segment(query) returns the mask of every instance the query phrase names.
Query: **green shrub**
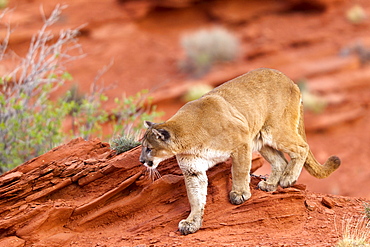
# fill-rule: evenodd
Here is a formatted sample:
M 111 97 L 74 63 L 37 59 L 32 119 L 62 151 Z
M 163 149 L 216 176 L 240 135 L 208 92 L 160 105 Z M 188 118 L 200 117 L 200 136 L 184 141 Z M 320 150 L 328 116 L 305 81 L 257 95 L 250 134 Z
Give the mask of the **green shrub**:
M 93 137 L 98 137 L 102 139 L 104 138 L 103 134 L 102 125 L 108 121 L 108 113 L 103 107 L 103 103 L 107 101 L 108 97 L 103 94 L 92 93 L 87 97 L 79 98 L 78 101 L 70 101 L 71 106 L 70 109 L 70 115 L 72 120 L 71 125 L 72 129 L 71 130 L 70 136 L 73 137 L 79 136 L 87 140 Z
M 143 124 L 144 120 L 153 121 L 164 114 L 156 111 L 156 106 L 152 105 L 152 98 L 148 96 L 148 90 L 143 90 L 131 96 L 122 96 L 122 98 L 114 98 L 114 107 L 108 112 L 103 108 L 103 104 L 109 99 L 100 91 L 90 92 L 89 96 L 81 97 L 79 101 L 71 101 L 69 107 L 71 109 L 72 125 L 71 136 L 80 136 L 85 139 L 89 139 L 92 137 L 98 137 L 102 139 L 108 138 L 103 134 L 102 125 L 110 132 L 112 136 L 122 136 L 127 137 L 131 136 L 138 137 L 141 131 L 144 127 Z
M 16 61 L 14 68 L 9 68 L 8 73 L 1 75 L 0 82 L 1 87 L 0 102 L 0 138 L 2 141 L 0 144 L 0 166 L 2 170 L 7 170 L 29 159 L 39 155 L 62 141 L 63 136 L 60 132 L 62 121 L 69 110 L 70 104 L 63 102 L 54 102 L 49 99 L 50 94 L 71 77 L 69 73 L 65 71 L 63 65 L 79 57 L 69 54 L 78 51 L 79 47 L 76 37 L 79 31 L 78 29 L 68 30 L 62 31 L 54 43 L 49 42 L 55 37 L 48 28 L 57 21 L 63 7 L 57 6 L 51 14 L 49 18 L 44 18 L 44 24 L 38 32 L 32 38 L 27 54 L 23 58 L 11 57 L 12 53 L 8 52 L 7 47 L 10 34 L 10 29 L 8 25 L 8 33 L 2 43 L 0 53 L 0 66 L 7 68 L 9 58 Z M 0 21 L 4 16 L 5 12 L 0 15 Z
M 112 140 L 111 143 L 111 147 L 115 152 L 116 150 L 116 154 L 120 154 L 127 151 L 132 149 L 140 145 L 140 142 L 136 140 L 135 139 L 133 136 L 118 136 L 118 137 Z
M 24 58 L 20 58 L 17 64 L 4 75 L 0 76 L 0 140 L 0 173 L 10 169 L 32 158 L 42 154 L 66 140 L 79 136 L 88 139 L 92 137 L 99 137 L 103 139 L 110 139 L 103 135 L 102 128 L 103 124 L 112 130 L 114 135 L 130 136 L 142 128 L 144 119 L 150 121 L 162 114 L 155 111 L 155 107 L 151 105 L 151 99 L 147 95 L 147 91 L 140 92 L 133 96 L 115 99 L 116 106 L 110 115 L 102 106 L 108 99 L 101 90 L 96 90 L 95 83 L 89 95 L 84 96 L 78 95 L 78 88 L 71 88 L 65 97 L 56 101 L 49 100 L 51 93 L 58 89 L 67 80 L 73 80 L 72 76 L 64 70 L 64 65 L 70 61 L 78 58 L 82 55 L 73 56 L 69 53 L 79 54 L 80 47 L 77 41 L 78 29 L 62 31 L 56 39 L 48 29 L 57 21 L 63 7 L 57 6 L 51 14 L 37 34 L 33 36 L 28 52 Z M 0 67 L 7 62 L 6 58 L 10 56 L 7 47 L 10 31 L 8 27 L 8 34 L 3 41 L 0 47 Z M 72 122 L 72 129 L 70 133 L 63 133 L 62 125 L 68 115 Z M 0 13 L 0 21 L 4 15 Z M 53 43 L 49 40 L 57 40 Z
M 123 96 L 121 99 L 115 98 L 116 107 L 110 112 L 113 114 L 109 117 L 112 124 L 113 130 L 112 130 L 114 138 L 110 141 L 112 149 L 118 154 L 122 153 L 140 145 L 139 138 L 144 128 L 143 124 L 145 120 L 149 121 L 153 121 L 164 114 L 156 111 L 156 106 L 152 105 L 152 98 L 148 96 L 148 90 L 143 90 L 132 96 Z
M 153 121 L 157 118 L 161 117 L 164 113 L 156 111 L 156 106 L 152 104 L 152 97 L 148 96 L 149 91 L 145 89 L 132 96 L 126 96 L 124 95 L 121 99 L 117 98 L 114 99 L 116 106 L 111 112 L 112 114 L 110 119 L 114 125 L 113 131 L 113 135 L 120 135 L 122 136 L 135 134 L 139 132 L 144 128 L 143 124 L 145 120 L 149 121 Z
M 225 29 L 221 28 L 215 28 L 208 30 L 202 30 L 185 35 L 181 39 L 181 45 L 184 51 L 186 57 L 179 65 L 181 70 L 195 77 L 199 77 L 207 73 L 215 63 L 230 61 L 235 59 L 239 51 L 239 41 L 235 36 Z

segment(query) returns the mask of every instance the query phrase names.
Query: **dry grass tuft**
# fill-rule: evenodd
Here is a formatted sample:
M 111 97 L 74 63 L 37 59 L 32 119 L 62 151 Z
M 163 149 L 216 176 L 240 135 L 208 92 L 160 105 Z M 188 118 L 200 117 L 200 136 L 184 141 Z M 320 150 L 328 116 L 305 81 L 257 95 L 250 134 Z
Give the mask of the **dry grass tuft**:
M 352 216 L 352 217 L 346 219 L 342 222 L 341 231 L 342 238 L 336 243 L 335 247 L 370 247 L 369 238 L 370 240 L 370 221 L 368 218 L 364 217 L 356 218 Z

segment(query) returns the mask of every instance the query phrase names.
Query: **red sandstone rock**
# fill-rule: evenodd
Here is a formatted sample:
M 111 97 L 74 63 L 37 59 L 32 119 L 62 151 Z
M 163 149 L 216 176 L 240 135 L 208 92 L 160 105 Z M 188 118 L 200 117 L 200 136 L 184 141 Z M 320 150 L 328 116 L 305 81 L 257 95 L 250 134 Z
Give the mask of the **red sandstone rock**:
M 34 244 L 38 246 L 62 246 L 73 245 L 84 247 L 98 242 L 104 245 L 136 245 L 150 242 L 158 245 L 175 244 L 184 237 L 176 233 L 178 221 L 185 217 L 189 210 L 183 178 L 174 157 L 163 162 L 158 167 L 162 177 L 152 182 L 145 173 L 145 169 L 138 160 L 141 149 L 137 148 L 117 156 L 99 159 L 102 154 L 106 157 L 108 146 L 97 140 L 87 141 L 76 139 L 20 166 L 14 170 L 0 177 L 0 181 L 7 181 L 0 186 L 0 242 L 10 246 L 30 246 Z M 268 193 L 256 189 L 260 178 L 252 177 L 251 181 L 252 197 L 242 205 L 235 206 L 228 202 L 228 193 L 231 188 L 231 160 L 215 166 L 207 172 L 209 179 L 207 203 L 203 226 L 198 233 L 186 237 L 194 244 L 198 243 L 199 236 L 209 245 L 231 242 L 234 236 L 238 236 L 236 242 L 245 241 L 242 236 L 252 239 L 260 232 L 270 232 L 271 238 L 268 242 L 281 241 L 288 244 L 295 240 L 293 232 L 299 231 L 299 226 L 309 226 L 313 215 L 322 213 L 329 217 L 325 224 L 332 226 L 335 216 L 358 210 L 353 206 L 363 203 L 358 199 L 340 199 L 342 206 L 346 204 L 345 212 L 338 207 L 320 208 L 317 203 L 319 196 L 306 191 L 303 185 L 283 189 L 279 188 L 276 192 Z M 264 162 L 260 155 L 253 154 L 253 170 L 256 171 Z M 323 197 L 321 203 L 327 207 L 334 205 L 332 197 Z M 333 229 L 333 237 L 329 237 L 326 231 L 324 235 L 325 241 L 334 242 L 337 235 Z M 311 230 L 318 236 L 317 228 L 321 227 L 316 223 L 312 222 L 314 226 Z M 289 236 L 289 241 L 284 240 L 281 236 Z M 89 182 L 79 182 L 89 177 Z M 43 175 L 46 170 L 50 171 L 49 175 Z M 99 172 L 100 176 L 90 176 Z M 96 231 L 105 233 L 100 236 Z M 229 235 L 229 228 L 234 234 Z
M 9 247 L 23 247 L 25 244 L 25 240 L 22 239 L 15 236 L 11 236 L 9 237 L 1 238 L 0 241 L 0 246 Z
M 326 196 L 322 198 L 321 203 L 326 207 L 330 209 L 332 209 L 335 205 L 335 204 L 332 199 Z

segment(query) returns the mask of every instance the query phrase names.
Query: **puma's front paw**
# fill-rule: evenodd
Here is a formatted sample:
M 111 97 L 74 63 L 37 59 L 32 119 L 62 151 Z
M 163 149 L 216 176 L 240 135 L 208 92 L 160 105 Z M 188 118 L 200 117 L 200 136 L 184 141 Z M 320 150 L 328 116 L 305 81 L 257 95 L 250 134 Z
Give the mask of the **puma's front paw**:
M 264 191 L 271 192 L 271 191 L 275 191 L 277 189 L 277 185 L 275 184 L 268 183 L 267 181 L 260 181 L 258 184 L 258 188 Z
M 235 205 L 237 205 L 241 204 L 245 201 L 249 199 L 251 197 L 251 193 L 246 191 L 242 192 L 231 191 L 229 195 L 230 199 L 230 202 Z
M 186 235 L 193 233 L 194 233 L 200 229 L 201 225 L 201 221 L 185 219 L 180 221 L 178 227 L 181 234 Z

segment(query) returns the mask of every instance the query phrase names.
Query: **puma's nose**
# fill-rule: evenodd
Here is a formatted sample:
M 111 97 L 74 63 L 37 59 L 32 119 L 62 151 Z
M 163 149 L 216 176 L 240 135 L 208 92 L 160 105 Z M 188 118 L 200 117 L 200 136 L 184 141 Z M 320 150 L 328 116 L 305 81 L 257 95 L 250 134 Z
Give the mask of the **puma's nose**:
M 153 161 L 146 161 L 143 159 L 138 160 L 143 164 L 147 166 L 148 167 L 152 167 L 153 165 Z

